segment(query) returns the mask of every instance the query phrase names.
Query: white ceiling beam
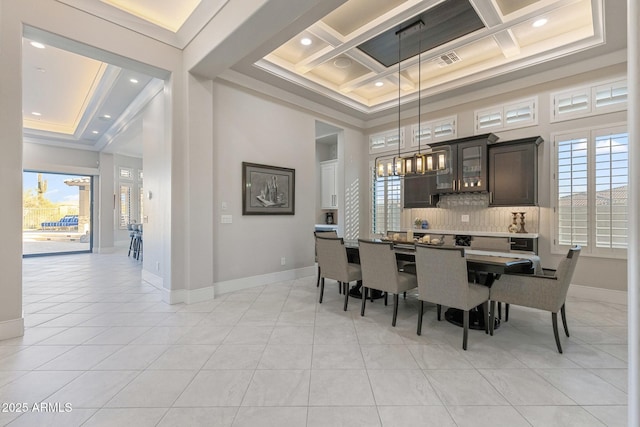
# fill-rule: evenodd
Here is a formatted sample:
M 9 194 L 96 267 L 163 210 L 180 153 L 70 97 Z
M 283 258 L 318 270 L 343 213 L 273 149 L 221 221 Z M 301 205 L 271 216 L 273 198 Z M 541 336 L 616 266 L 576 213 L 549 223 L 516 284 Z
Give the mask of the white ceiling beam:
M 505 58 L 508 58 L 516 55 L 521 53 L 520 46 L 513 33 L 511 29 L 507 29 L 493 35 L 496 42 L 502 51 Z
M 322 21 L 318 21 L 318 22 L 311 26 L 307 31 L 334 47 L 344 43 L 345 39 L 341 34 L 331 27 Z
M 502 15 L 496 2 L 496 0 L 469 0 L 469 2 L 485 25 L 486 27 L 491 28 L 504 22 Z
M 408 0 L 407 2 L 391 10 L 349 34 L 345 38 L 345 42 L 331 50 L 325 52 L 321 55 L 316 54 L 298 63 L 296 69 L 303 74 L 323 63 L 328 61 L 356 47 L 362 43 L 396 25 L 401 22 L 427 10 L 440 3 L 445 0 Z

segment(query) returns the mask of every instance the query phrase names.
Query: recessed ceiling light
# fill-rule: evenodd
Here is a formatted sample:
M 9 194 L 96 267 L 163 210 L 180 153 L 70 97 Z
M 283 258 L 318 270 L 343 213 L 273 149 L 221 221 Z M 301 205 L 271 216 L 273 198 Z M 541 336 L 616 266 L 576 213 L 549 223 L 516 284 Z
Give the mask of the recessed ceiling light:
M 531 25 L 536 28 L 544 26 L 548 21 L 546 18 L 542 18 L 537 20 Z
M 31 114 L 35 116 L 41 116 L 41 113 L 37 112 L 32 112 Z
M 300 40 L 301 45 L 308 46 L 312 44 L 312 40 L 310 39 L 311 38 L 305 37 Z
M 338 57 L 333 62 L 335 67 L 343 69 L 346 68 L 350 67 L 352 64 L 352 60 L 346 57 Z
M 41 67 L 37 67 L 36 69 L 37 71 L 43 73 L 47 71 L 45 69 Z
M 98 134 L 99 132 L 95 130 L 91 132 L 94 134 Z
M 106 119 L 110 119 L 111 117 L 110 115 L 106 114 L 105 113 L 102 117 Z
M 44 49 L 45 47 L 45 45 L 39 42 L 38 42 L 33 41 L 29 43 L 34 47 L 40 49 Z
M 377 81 L 379 82 L 375 82 L 375 86 L 377 87 L 381 87 L 385 84 L 381 81 Z
M 138 79 L 133 78 L 129 79 L 130 82 L 134 84 L 136 84 L 140 81 L 136 80 Z

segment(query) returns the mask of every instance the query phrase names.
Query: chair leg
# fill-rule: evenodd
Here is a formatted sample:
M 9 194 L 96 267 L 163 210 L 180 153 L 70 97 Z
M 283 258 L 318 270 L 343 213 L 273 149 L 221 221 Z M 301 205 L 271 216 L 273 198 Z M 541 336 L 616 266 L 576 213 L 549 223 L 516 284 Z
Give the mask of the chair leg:
M 505 322 L 507 322 L 509 318 L 509 312 L 510 304 L 505 304 Z
M 397 316 L 398 308 L 398 303 L 399 295 L 397 294 L 393 294 L 394 302 L 394 308 L 393 315 L 392 326 L 395 327 L 396 325 Z
M 348 282 L 344 282 L 343 285 L 343 290 L 345 298 L 344 299 L 344 311 L 347 311 L 348 300 L 349 292 L 348 286 L 349 284 Z
M 495 318 L 495 311 L 496 305 L 495 301 L 491 300 L 490 304 L 489 328 L 490 334 L 492 337 L 494 332 Z
M 323 276 L 320 280 L 320 290 L 319 303 L 321 304 L 323 299 L 323 295 L 325 283 L 325 280 Z
M 128 256 L 131 256 L 132 249 L 134 244 L 134 237 L 131 237 L 129 249 L 128 254 Z
M 408 292 L 404 291 L 403 294 L 404 299 L 406 299 L 407 293 Z
M 566 336 L 569 337 L 570 335 L 568 329 L 566 318 L 566 314 L 565 305 L 564 303 L 561 308 L 561 315 L 564 328 Z
M 420 303 L 418 319 L 417 330 L 417 335 L 421 335 L 422 324 L 422 320 L 424 312 L 423 302 L 421 299 Z
M 388 292 L 385 292 L 384 295 L 384 305 L 387 306 L 388 304 Z
M 317 273 L 317 282 L 316 287 L 319 287 L 320 283 L 321 275 L 321 269 L 319 265 L 318 264 Z
M 441 316 L 442 306 L 439 304 L 437 304 L 437 320 L 440 321 L 441 321 Z
M 552 321 L 553 325 L 554 335 L 559 353 L 563 354 L 563 352 L 560 341 L 558 332 L 557 317 L 557 313 L 553 312 L 555 313 L 552 313 Z
M 489 302 L 488 300 L 483 303 L 484 318 L 485 328 L 485 333 L 488 334 L 489 332 Z
M 464 310 L 463 317 L 463 350 L 467 351 L 466 350 L 467 348 L 467 341 L 469 325 L 469 312 L 468 310 Z
M 365 310 L 366 301 L 367 297 L 368 288 L 362 286 L 361 290 L 362 292 L 361 314 L 361 316 L 364 316 Z
M 502 303 L 500 302 L 497 303 L 498 315 L 498 319 L 501 320 L 502 320 Z

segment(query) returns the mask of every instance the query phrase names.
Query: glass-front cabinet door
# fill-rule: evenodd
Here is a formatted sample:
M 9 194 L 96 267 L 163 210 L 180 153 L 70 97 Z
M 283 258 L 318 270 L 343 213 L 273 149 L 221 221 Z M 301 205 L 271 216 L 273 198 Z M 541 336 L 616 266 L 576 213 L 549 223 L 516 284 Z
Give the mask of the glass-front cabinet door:
M 472 141 L 459 144 L 457 150 L 457 181 L 454 185 L 457 192 L 478 192 L 487 190 L 487 145 L 486 141 Z
M 455 144 L 452 146 L 446 146 L 438 147 L 433 157 L 435 166 L 437 170 L 436 179 L 436 189 L 438 193 L 449 193 L 455 191 L 454 185 L 457 179 L 456 164 L 456 156 L 457 152 Z

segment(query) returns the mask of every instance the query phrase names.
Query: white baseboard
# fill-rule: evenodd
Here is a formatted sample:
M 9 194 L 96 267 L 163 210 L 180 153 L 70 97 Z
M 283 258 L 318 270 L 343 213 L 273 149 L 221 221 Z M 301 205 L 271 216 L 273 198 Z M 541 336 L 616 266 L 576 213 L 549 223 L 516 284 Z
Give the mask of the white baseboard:
M 19 337 L 24 335 L 24 319 L 22 316 L 21 318 L 0 322 L 0 340 L 4 340 L 12 338 Z
M 92 251 L 93 253 L 106 254 L 111 254 L 116 252 L 116 247 L 112 246 L 110 247 L 94 247 Z
M 627 291 L 621 291 L 599 288 L 571 284 L 568 291 L 568 296 L 579 298 L 589 299 L 604 302 L 627 305 Z
M 163 301 L 169 304 L 176 304 L 180 303 L 191 304 L 212 300 L 216 295 L 265 285 L 315 275 L 316 269 L 314 266 L 302 268 L 231 280 L 217 283 L 212 286 L 192 290 L 184 289 L 170 290 L 164 288 L 162 277 L 157 276 L 145 270 L 142 271 L 142 280 L 152 285 L 161 291 Z
M 214 291 L 215 295 L 261 286 L 288 280 L 292 280 L 300 278 L 314 275 L 316 271 L 315 266 L 310 266 L 297 269 L 271 273 L 220 282 L 214 283 Z

